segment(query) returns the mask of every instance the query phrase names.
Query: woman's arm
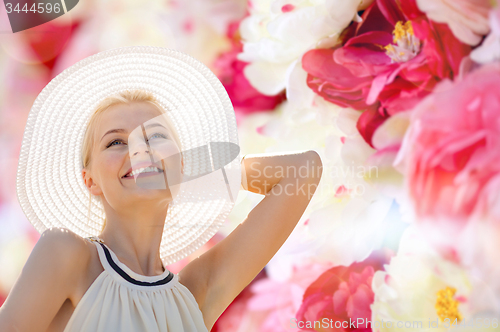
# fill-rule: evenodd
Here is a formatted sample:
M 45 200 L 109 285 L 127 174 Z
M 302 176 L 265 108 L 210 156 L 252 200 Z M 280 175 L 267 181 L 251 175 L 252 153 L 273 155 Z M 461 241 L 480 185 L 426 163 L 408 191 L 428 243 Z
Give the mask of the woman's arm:
M 224 239 L 198 258 L 189 263 L 179 274 L 198 275 L 197 280 L 206 280 L 205 284 L 199 282 L 192 286 L 196 291 L 198 296 L 197 300 L 203 313 L 207 325 L 212 326 L 217 319 L 231 302 L 256 276 L 265 266 L 283 244 L 297 224 L 310 201 L 316 189 L 322 174 L 322 163 L 318 154 L 313 150 L 299 153 L 278 155 L 264 154 L 247 155 L 243 160 L 242 186 L 249 191 L 265 195 L 264 199 L 248 214 L 247 218 Z
M 268 153 L 258 154 L 247 154 L 243 159 L 241 163 L 242 183 L 241 185 L 243 189 L 251 192 L 265 195 L 269 194 L 270 190 L 284 178 L 295 179 L 296 181 L 311 181 L 316 182 L 316 185 L 310 185 L 315 189 L 309 193 L 312 196 L 321 176 L 322 168 L 321 160 L 315 151 L 310 150 L 305 152 L 285 154 Z M 289 185 L 290 190 L 287 192 L 291 193 L 291 186 Z
M 81 278 L 90 255 L 83 239 L 67 229 L 51 228 L 43 233 L 31 253 L 21 273 L 0 310 L 0 331 L 4 332 L 37 331 L 46 331 L 50 324 L 62 305 L 74 292 L 76 284 Z

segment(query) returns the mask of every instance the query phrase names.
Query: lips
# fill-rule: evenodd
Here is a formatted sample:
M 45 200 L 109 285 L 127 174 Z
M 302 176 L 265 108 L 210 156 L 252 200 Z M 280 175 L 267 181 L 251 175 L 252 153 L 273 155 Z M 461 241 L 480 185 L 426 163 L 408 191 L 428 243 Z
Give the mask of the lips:
M 135 170 L 148 167 L 156 167 L 162 171 L 163 173 L 163 169 L 160 165 L 156 164 L 153 164 L 149 162 L 147 163 L 139 163 L 128 169 L 126 173 L 121 177 L 124 178 L 133 178 L 133 176 L 127 176 L 134 170 Z

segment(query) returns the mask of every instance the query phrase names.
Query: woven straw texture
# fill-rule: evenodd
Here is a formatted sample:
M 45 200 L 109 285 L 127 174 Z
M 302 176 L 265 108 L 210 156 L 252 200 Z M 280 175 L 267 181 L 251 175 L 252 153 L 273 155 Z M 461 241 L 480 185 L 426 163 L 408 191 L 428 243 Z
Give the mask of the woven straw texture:
M 86 127 L 91 115 L 100 101 L 110 95 L 124 90 L 141 89 L 153 93 L 170 117 L 179 135 L 183 151 L 197 148 L 213 142 L 230 142 L 238 145 L 238 139 L 235 113 L 226 91 L 216 76 L 202 63 L 189 55 L 172 49 L 142 46 L 134 46 L 105 51 L 84 59 L 59 74 L 44 88 L 35 101 L 28 118 L 24 134 L 18 166 L 16 187 L 19 202 L 28 219 L 40 233 L 51 227 L 65 227 L 83 237 L 99 235 L 106 215 L 98 199 L 92 198 L 90 221 L 88 217 L 89 193 L 84 184 L 81 173 L 82 167 L 81 150 Z M 190 181 L 181 183 L 179 192 L 169 207 L 161 242 L 160 255 L 165 265 L 181 260 L 206 243 L 217 231 L 224 222 L 232 209 L 241 181 L 239 158 L 233 158 L 224 168 L 227 180 L 221 170 L 215 167 L 213 172 Z M 185 153 L 184 158 L 186 174 L 195 174 L 200 165 L 196 153 Z M 219 161 L 211 160 L 214 165 Z

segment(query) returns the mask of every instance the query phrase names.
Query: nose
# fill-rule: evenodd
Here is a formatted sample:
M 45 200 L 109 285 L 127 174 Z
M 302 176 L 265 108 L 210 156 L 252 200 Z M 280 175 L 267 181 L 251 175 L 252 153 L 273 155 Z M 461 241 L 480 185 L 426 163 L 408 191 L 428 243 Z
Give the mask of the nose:
M 150 151 L 148 150 L 143 151 L 148 154 L 150 154 Z M 138 152 L 136 152 L 132 155 L 135 156 L 140 153 Z
M 135 156 L 140 153 L 145 153 L 150 154 L 152 153 L 151 148 L 146 142 L 142 140 L 140 143 L 135 144 L 131 147 L 132 151 L 130 151 L 132 156 Z

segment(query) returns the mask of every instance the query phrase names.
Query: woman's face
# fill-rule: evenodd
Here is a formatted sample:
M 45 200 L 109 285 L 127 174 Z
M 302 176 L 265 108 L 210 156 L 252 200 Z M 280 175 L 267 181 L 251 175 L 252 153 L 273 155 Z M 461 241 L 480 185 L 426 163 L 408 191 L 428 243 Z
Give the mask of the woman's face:
M 128 206 L 144 200 L 159 200 L 167 204 L 177 195 L 182 178 L 182 161 L 179 147 L 172 138 L 172 132 L 164 118 L 168 115 L 163 114 L 152 104 L 145 102 L 135 102 L 128 104 L 118 104 L 111 107 L 103 113 L 96 129 L 96 139 L 91 158 L 91 170 L 83 176 L 92 178 L 91 183 L 95 184 L 91 189 L 92 194 L 99 195 L 111 206 L 117 208 L 126 204 Z

